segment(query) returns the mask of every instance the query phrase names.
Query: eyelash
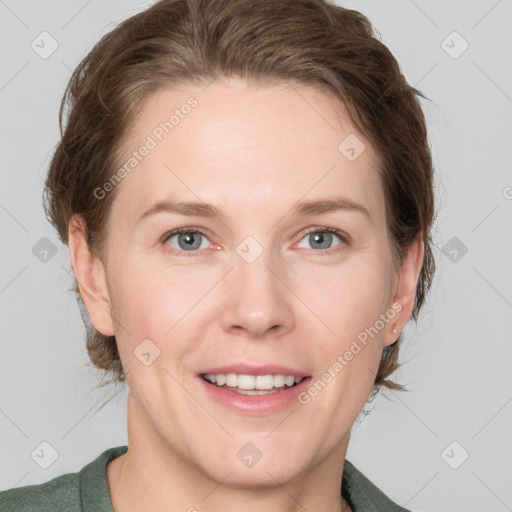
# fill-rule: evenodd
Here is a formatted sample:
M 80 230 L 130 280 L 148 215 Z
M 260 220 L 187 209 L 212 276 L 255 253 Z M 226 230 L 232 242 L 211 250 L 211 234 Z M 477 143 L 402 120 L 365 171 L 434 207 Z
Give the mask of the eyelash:
M 317 232 L 324 233 L 330 233 L 338 236 L 341 242 L 340 244 L 349 245 L 349 237 L 344 233 L 334 228 L 324 227 L 314 227 L 307 231 L 301 236 L 300 240 L 309 235 Z M 162 238 L 162 242 L 166 247 L 170 247 L 167 242 L 172 236 L 183 233 L 199 233 L 208 239 L 208 235 L 199 228 L 187 227 L 179 228 L 165 234 Z M 173 248 L 172 248 L 170 252 L 176 255 L 190 257 L 198 256 L 201 251 L 200 250 L 190 251 L 183 251 Z M 311 249 L 316 255 L 324 256 L 335 251 L 337 246 L 333 247 L 335 248 L 319 250 Z

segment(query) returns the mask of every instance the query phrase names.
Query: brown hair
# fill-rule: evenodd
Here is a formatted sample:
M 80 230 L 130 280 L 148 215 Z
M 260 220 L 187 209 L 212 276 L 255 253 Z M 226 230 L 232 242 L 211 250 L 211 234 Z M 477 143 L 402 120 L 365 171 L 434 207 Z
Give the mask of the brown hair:
M 118 164 L 116 160 L 128 128 L 135 119 L 143 101 L 158 88 L 189 82 L 207 83 L 219 76 L 235 76 L 251 80 L 296 81 L 327 90 L 345 105 L 353 122 L 374 147 L 380 157 L 381 175 L 386 201 L 387 222 L 392 248 L 398 263 L 417 236 L 423 236 L 424 259 L 418 281 L 413 314 L 415 321 L 432 281 L 435 266 L 432 252 L 430 232 L 434 217 L 433 172 L 425 120 L 419 101 L 421 93 L 407 83 L 389 49 L 377 38 L 369 21 L 361 13 L 331 4 L 323 0 L 162 0 L 150 8 L 126 20 L 101 39 L 74 71 L 62 100 L 60 114 L 61 138 L 51 162 L 45 188 L 46 213 L 64 244 L 68 243 L 68 224 L 74 213 L 83 217 L 89 249 L 101 257 L 109 212 L 116 190 L 99 200 L 93 192 L 111 178 Z M 95 367 L 111 372 L 115 381 L 125 380 L 115 337 L 102 335 L 92 326 L 75 282 L 75 291 L 87 329 L 87 350 Z M 373 388 L 383 385 L 396 389 L 403 387 L 387 379 L 398 366 L 399 341 L 385 348 Z

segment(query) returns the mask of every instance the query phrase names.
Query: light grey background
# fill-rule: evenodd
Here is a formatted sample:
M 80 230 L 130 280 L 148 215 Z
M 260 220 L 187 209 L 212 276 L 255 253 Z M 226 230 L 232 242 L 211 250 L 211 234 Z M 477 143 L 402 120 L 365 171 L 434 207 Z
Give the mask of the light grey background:
M 417 328 L 408 326 L 401 355 L 405 364 L 395 377 L 412 391 L 405 393 L 389 392 L 373 401 L 371 414 L 354 428 L 348 458 L 395 501 L 416 511 L 512 511 L 512 377 L 511 366 L 512 274 L 510 265 L 512 192 L 512 82 L 511 53 L 512 1 L 353 0 L 339 3 L 367 14 L 398 59 L 408 79 L 432 100 L 424 103 L 428 119 L 437 174 L 438 217 L 434 233 L 438 268 L 435 284 Z M 106 448 L 127 443 L 124 388 L 104 408 L 100 406 L 117 392 L 113 387 L 95 389 L 102 375 L 87 365 L 83 326 L 73 295 L 68 254 L 43 216 L 41 196 L 48 161 L 58 138 L 58 105 L 71 72 L 98 39 L 121 20 L 150 4 L 133 0 L 74 0 L 65 2 L 0 0 L 1 65 L 0 69 L 1 155 L 0 221 L 1 231 L 0 299 L 1 303 L 0 489 L 44 482 L 58 475 L 80 469 Z M 48 469 L 41 468 L 30 455 L 46 441 L 59 455 Z M 39 55 L 52 49 L 47 31 L 59 46 L 47 59 Z

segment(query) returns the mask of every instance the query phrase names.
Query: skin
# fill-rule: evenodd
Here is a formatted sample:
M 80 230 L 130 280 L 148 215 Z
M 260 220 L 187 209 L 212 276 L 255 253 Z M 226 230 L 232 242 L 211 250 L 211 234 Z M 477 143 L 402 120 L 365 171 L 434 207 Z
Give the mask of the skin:
M 122 163 L 172 111 L 193 95 L 199 103 L 118 186 L 111 213 L 103 262 L 88 249 L 80 217 L 73 217 L 69 227 L 70 256 L 79 287 L 96 330 L 116 337 L 128 385 L 128 452 L 108 465 L 107 478 L 115 511 L 154 510 L 248 511 L 351 510 L 340 494 L 342 471 L 352 426 L 371 390 L 384 346 L 394 343 L 410 317 L 424 249 L 420 238 L 413 244 L 399 267 L 392 257 L 385 222 L 385 200 L 378 172 L 378 158 L 368 142 L 355 128 L 341 105 L 315 87 L 286 83 L 253 83 L 235 79 L 218 79 L 202 91 L 196 84 L 158 91 L 147 99 L 127 138 Z M 234 412 L 210 398 L 195 375 L 201 369 L 233 363 L 280 364 L 303 370 L 316 380 L 349 348 L 352 341 L 395 303 L 403 308 L 308 405 L 297 404 L 279 413 L 255 416 Z M 169 198 L 210 203 L 220 208 L 223 220 L 163 212 L 139 220 L 153 204 Z M 346 209 L 306 216 L 295 215 L 291 209 L 300 201 L 315 201 L 339 195 L 365 207 L 369 215 Z M 181 227 L 201 228 L 206 234 L 192 257 L 174 253 L 184 248 L 176 236 L 165 240 L 164 234 Z M 336 228 L 348 236 L 344 241 L 336 235 L 322 252 L 306 232 L 308 228 Z M 236 247 L 249 235 L 258 241 L 264 252 L 250 265 L 237 254 Z M 337 148 L 349 134 L 356 134 L 367 149 L 352 163 Z M 147 367 L 132 354 L 143 339 L 150 339 L 160 349 L 160 356 Z M 250 469 L 242 464 L 236 454 L 249 441 L 261 451 L 263 457 Z

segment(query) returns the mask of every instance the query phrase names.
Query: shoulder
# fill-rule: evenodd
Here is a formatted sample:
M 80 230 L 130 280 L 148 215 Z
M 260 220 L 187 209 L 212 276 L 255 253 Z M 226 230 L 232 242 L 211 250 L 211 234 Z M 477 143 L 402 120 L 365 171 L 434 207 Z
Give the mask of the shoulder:
M 42 484 L 15 488 L 0 492 L 0 512 L 86 512 L 90 510 L 110 512 L 112 511 L 105 468 L 109 461 L 126 452 L 126 445 L 106 450 L 93 461 L 82 468 L 80 472 L 62 475 Z
M 72 473 L 57 477 L 43 484 L 26 486 L 12 489 L 6 491 L 0 492 L 0 510 L 12 512 L 42 512 L 60 510 L 65 510 L 71 512 L 80 511 L 80 501 L 78 473 Z
M 345 460 L 343 472 L 342 493 L 345 498 L 351 505 L 354 512 L 411 512 L 406 509 L 398 505 L 389 498 L 349 461 Z

